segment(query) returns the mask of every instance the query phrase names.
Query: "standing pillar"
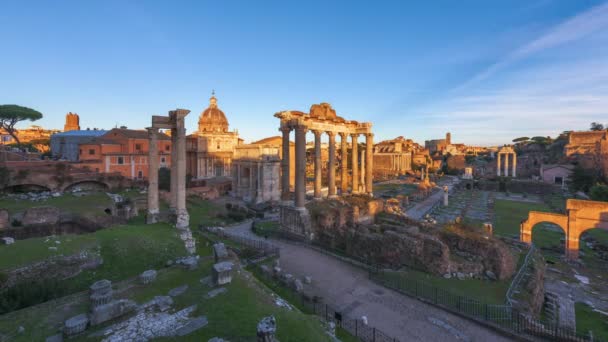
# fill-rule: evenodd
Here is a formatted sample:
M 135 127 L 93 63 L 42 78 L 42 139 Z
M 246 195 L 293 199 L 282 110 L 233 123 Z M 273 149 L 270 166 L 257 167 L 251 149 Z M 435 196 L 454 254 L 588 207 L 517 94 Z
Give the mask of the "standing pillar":
M 501 153 L 497 153 L 497 169 L 496 167 L 497 172 L 497 176 L 501 177 Z
M 189 227 L 189 217 L 186 206 L 186 149 L 185 142 L 186 138 L 184 120 L 190 111 L 188 110 L 179 109 L 171 112 L 171 115 L 174 119 L 177 134 L 176 139 L 176 154 L 175 158 L 176 164 L 176 175 L 171 177 L 176 179 L 176 216 L 176 228 L 185 228 Z
M 347 135 L 346 133 L 340 133 L 341 139 L 341 194 L 344 195 L 347 193 L 348 185 L 348 166 Z
M 509 177 L 509 154 L 504 154 L 504 159 L 505 157 L 504 164 L 504 175 L 507 177 Z
M 366 159 L 367 159 L 365 171 L 366 176 L 365 177 L 365 185 L 366 193 L 371 196 L 373 195 L 373 188 L 372 190 L 373 184 L 373 134 L 370 133 L 366 135 Z
M 290 192 L 290 144 L 289 140 L 291 129 L 288 127 L 281 127 L 282 135 L 282 161 L 281 159 L 282 175 L 281 182 L 282 190 L 281 197 L 282 201 L 288 201 Z
M 359 181 L 358 176 L 359 178 L 358 171 L 359 166 L 358 159 L 358 134 L 351 134 L 352 152 L 352 193 L 355 194 L 359 192 Z
M 360 161 L 360 187 L 359 189 L 361 193 L 365 192 L 365 170 L 366 160 L 366 156 L 362 151 L 359 157 Z
M 170 207 L 170 211 L 175 215 L 176 208 L 177 178 L 176 176 L 177 172 L 177 157 L 176 159 L 177 151 L 176 149 L 177 145 L 177 130 L 174 125 L 171 129 L 171 151 L 170 184 L 170 201 L 169 205 Z
M 513 153 L 513 162 L 512 173 L 512 177 L 515 178 L 516 176 L 517 159 L 516 153 Z
M 314 199 L 321 199 L 322 175 L 322 167 L 321 144 L 321 136 L 322 132 L 317 130 L 313 131 L 315 140 L 314 151 L 315 151 L 314 162 Z
M 146 223 L 151 224 L 158 222 L 159 210 L 158 185 L 158 128 L 151 127 L 147 128 L 149 137 L 148 172 L 147 210 Z
M 329 131 L 327 133 L 329 137 L 329 150 L 328 173 L 328 198 L 336 197 L 335 174 L 336 155 L 335 140 L 335 132 Z
M 306 132 L 307 130 L 305 126 L 300 125 L 295 128 L 295 164 L 295 207 L 299 209 L 305 209 L 306 184 Z

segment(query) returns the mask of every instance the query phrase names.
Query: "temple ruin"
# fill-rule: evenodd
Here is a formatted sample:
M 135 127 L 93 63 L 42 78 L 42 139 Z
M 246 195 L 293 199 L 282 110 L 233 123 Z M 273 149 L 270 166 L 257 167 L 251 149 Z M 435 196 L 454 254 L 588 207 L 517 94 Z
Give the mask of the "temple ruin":
M 281 226 L 290 233 L 311 238 L 310 222 L 306 208 L 306 132 L 311 131 L 314 135 L 315 148 L 314 171 L 314 199 L 322 199 L 322 173 L 321 140 L 323 134 L 327 134 L 329 139 L 327 197 L 332 198 L 337 196 L 336 173 L 336 135 L 340 135 L 340 194 L 345 196 L 349 191 L 353 194 L 363 193 L 373 196 L 372 182 L 373 158 L 373 135 L 371 131 L 372 123 L 346 120 L 336 115 L 335 111 L 328 102 L 312 105 L 308 114 L 298 111 L 284 111 L 276 113 L 275 117 L 280 118 L 280 129 L 282 133 L 281 186 L 281 199 L 285 205 L 281 209 Z M 290 132 L 295 130 L 295 190 L 293 206 L 290 201 Z M 365 151 L 359 157 L 358 140 L 360 135 L 365 135 Z M 351 139 L 351 174 L 349 185 L 348 164 L 348 139 L 349 135 Z
M 516 176 L 517 160 L 517 156 L 515 152 L 511 146 L 504 146 L 497 152 L 497 166 L 496 168 L 497 172 L 497 176 L 511 177 L 515 178 Z M 502 159 L 504 159 L 504 164 L 502 164 Z M 511 167 L 511 172 L 509 172 L 509 167 Z M 510 156 L 512 163 L 509 162 Z M 500 169 L 505 168 L 502 170 Z
M 158 161 L 157 142 L 159 129 L 171 129 L 171 158 L 170 203 L 171 221 L 180 232 L 180 237 L 184 242 L 187 250 L 191 253 L 195 253 L 195 243 L 189 228 L 189 216 L 186 205 L 186 134 L 184 119 L 191 111 L 184 109 L 178 109 L 170 111 L 168 116 L 152 116 L 152 126 L 148 129 L 150 142 L 149 143 L 148 172 L 149 176 L 148 197 L 148 208 L 146 220 L 148 224 L 159 222 L 159 217 L 158 172 Z

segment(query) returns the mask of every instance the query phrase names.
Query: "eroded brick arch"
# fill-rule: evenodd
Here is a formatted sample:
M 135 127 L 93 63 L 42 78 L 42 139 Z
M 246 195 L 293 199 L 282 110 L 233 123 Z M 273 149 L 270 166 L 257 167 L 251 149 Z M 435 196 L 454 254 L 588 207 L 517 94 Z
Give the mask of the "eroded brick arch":
M 566 205 L 567 214 L 560 214 L 534 211 L 530 211 L 527 219 L 521 223 L 520 230 L 520 239 L 522 242 L 531 243 L 532 239 L 532 230 L 535 225 L 542 222 L 548 222 L 553 223 L 559 226 L 564 230 L 566 237 L 566 256 L 570 259 L 574 259 L 578 258 L 579 246 L 579 240 L 582 233 L 588 230 L 596 228 L 608 229 L 608 202 L 589 201 L 569 199 Z

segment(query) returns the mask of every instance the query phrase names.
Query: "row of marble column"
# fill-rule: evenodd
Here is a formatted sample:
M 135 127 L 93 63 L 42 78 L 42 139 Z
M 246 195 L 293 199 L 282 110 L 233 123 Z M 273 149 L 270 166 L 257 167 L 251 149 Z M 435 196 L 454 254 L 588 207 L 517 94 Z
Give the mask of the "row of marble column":
M 502 173 L 502 176 L 509 177 L 507 176 L 516 177 L 516 175 L 517 157 L 515 153 L 500 153 L 500 151 L 497 155 L 497 176 L 501 176 L 501 157 L 504 156 L 504 173 Z M 509 158 L 510 154 L 512 156 L 511 175 L 509 175 Z
M 171 120 L 173 124 L 171 128 L 171 149 L 170 208 L 175 215 L 177 228 L 185 228 L 189 226 L 189 217 L 186 206 L 186 134 L 184 118 L 190 112 L 186 110 L 170 111 Z M 154 126 L 147 129 L 149 134 L 148 177 L 149 184 L 148 189 L 148 212 L 147 223 L 153 223 L 158 222 L 159 211 L 158 178 L 159 163 L 158 160 L 158 142 L 159 128 Z
M 318 199 L 322 197 L 321 191 L 322 183 L 322 172 L 321 139 L 323 133 L 327 133 L 329 138 L 328 183 L 328 197 L 335 197 L 337 193 L 336 188 L 336 132 L 330 131 L 311 130 L 315 137 L 314 154 L 314 197 Z M 306 193 L 306 135 L 308 128 L 304 126 L 297 126 L 292 130 L 295 130 L 295 198 L 294 203 L 296 208 L 304 208 Z M 341 163 L 340 167 L 341 177 L 341 194 L 346 194 L 348 187 L 348 160 L 347 155 L 348 143 L 347 139 L 350 134 L 352 145 L 351 163 L 352 167 L 352 193 L 359 193 L 359 178 L 358 141 L 359 133 L 352 134 L 338 133 L 341 138 Z M 290 194 L 290 133 L 292 128 L 283 127 L 282 132 L 282 177 L 281 181 L 282 191 L 281 199 L 285 201 L 289 200 Z M 365 158 L 368 162 L 364 164 L 365 182 L 364 187 L 367 194 L 372 195 L 373 141 L 373 134 L 369 133 L 366 135 L 366 145 Z

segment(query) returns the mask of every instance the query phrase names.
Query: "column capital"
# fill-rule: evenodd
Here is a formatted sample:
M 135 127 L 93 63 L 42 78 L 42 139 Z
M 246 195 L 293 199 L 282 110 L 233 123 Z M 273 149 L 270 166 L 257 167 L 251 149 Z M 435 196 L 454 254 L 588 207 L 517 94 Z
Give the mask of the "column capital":
M 315 136 L 316 137 L 320 137 L 323 133 L 323 131 L 319 130 L 311 130 L 312 132 Z
M 298 124 L 298 125 L 293 126 L 294 130 L 301 132 L 303 131 L 305 133 L 308 131 L 308 127 L 304 125 Z
M 290 133 L 292 130 L 292 128 L 288 126 L 281 126 L 279 129 L 279 131 L 284 132 Z
M 326 131 L 325 133 L 330 137 L 334 137 L 336 136 L 336 132 L 329 130 L 331 131 Z
M 358 133 L 350 133 L 349 135 L 353 138 L 358 138 L 360 134 Z
M 374 134 L 372 133 L 365 133 L 366 138 L 367 137 L 369 137 L 373 138 L 374 136 Z

